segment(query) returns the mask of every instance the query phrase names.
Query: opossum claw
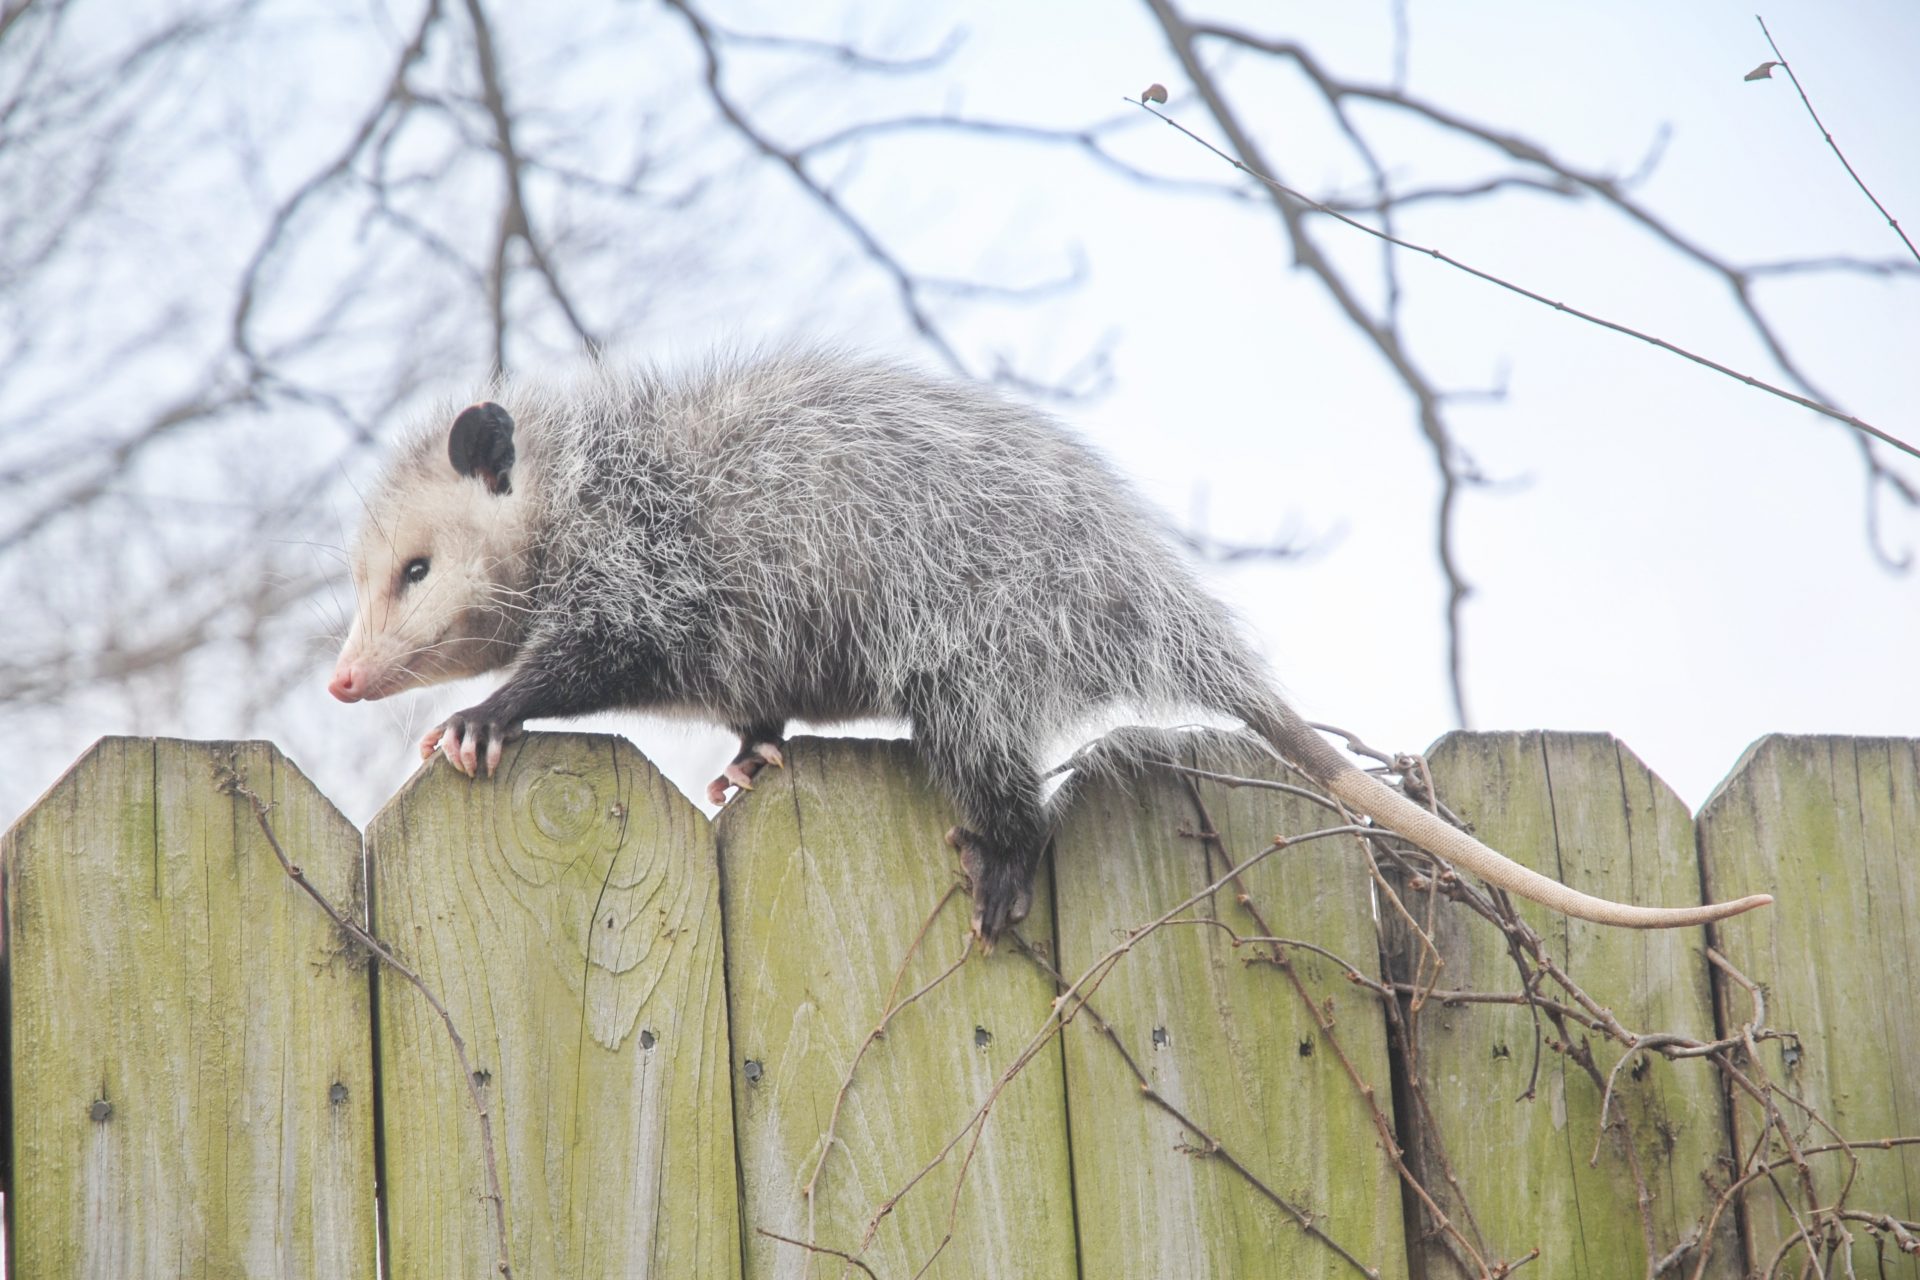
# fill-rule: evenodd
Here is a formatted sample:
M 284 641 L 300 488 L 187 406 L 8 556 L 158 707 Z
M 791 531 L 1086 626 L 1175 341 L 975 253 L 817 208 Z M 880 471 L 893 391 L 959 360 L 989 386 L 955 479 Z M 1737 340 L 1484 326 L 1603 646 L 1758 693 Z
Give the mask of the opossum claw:
M 744 791 L 753 791 L 753 779 L 766 764 L 784 768 L 784 757 L 778 744 L 771 742 L 743 743 L 741 751 L 708 786 L 707 796 L 710 803 L 718 807 L 725 803 L 729 789 L 734 788 Z
M 974 905 L 971 921 L 972 932 L 980 939 L 983 953 L 990 954 L 998 937 L 1008 929 L 1026 919 L 1032 907 L 1031 886 L 1021 881 L 1017 864 L 1007 859 L 993 857 L 985 848 L 981 838 L 965 828 L 956 826 L 947 831 L 946 842 L 959 852 L 963 869 L 971 883 Z
M 501 722 L 487 718 L 484 705 L 455 714 L 424 737 L 421 744 L 423 758 L 431 758 L 437 746 L 449 763 L 470 777 L 483 777 L 497 772 L 505 744 L 522 733 L 522 721 Z

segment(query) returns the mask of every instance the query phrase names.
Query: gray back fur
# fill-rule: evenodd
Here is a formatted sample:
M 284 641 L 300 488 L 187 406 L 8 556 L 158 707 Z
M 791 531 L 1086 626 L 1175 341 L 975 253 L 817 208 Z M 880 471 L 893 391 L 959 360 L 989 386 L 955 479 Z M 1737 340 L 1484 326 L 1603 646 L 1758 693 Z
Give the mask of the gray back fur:
M 1033 768 L 1043 746 L 1110 705 L 1150 710 L 1201 707 L 1242 716 L 1277 706 L 1266 677 L 1223 607 L 1202 588 L 1160 521 L 1101 457 L 1049 417 L 985 389 L 833 353 L 790 352 L 750 361 L 711 364 L 678 378 L 603 364 L 567 382 L 514 381 L 490 392 L 516 419 L 514 490 L 535 505 L 536 557 L 525 641 L 583 626 L 657 646 L 685 703 L 738 723 L 773 713 L 815 719 L 908 715 L 927 736 L 961 735 Z M 388 483 L 395 498 L 405 493 L 411 468 L 444 466 L 445 429 L 417 440 Z

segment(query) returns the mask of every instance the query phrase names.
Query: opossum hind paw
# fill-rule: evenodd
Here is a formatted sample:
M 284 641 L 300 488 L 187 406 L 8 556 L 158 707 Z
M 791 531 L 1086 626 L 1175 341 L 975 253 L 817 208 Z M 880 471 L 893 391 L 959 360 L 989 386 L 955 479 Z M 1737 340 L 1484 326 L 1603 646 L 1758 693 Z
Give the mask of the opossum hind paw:
M 962 827 L 954 827 L 947 834 L 946 841 L 959 852 L 963 868 L 972 886 L 974 908 L 971 923 L 972 931 L 981 941 L 983 950 L 990 953 L 997 939 L 1008 929 L 1026 919 L 1032 907 L 1031 883 L 1017 859 L 996 855 L 976 834 Z
M 726 766 L 721 775 L 708 784 L 707 792 L 708 802 L 718 807 L 725 803 L 730 789 L 749 791 L 753 789 L 753 779 L 766 766 L 784 767 L 784 757 L 780 744 L 768 741 L 749 744 L 743 743 L 741 752 Z

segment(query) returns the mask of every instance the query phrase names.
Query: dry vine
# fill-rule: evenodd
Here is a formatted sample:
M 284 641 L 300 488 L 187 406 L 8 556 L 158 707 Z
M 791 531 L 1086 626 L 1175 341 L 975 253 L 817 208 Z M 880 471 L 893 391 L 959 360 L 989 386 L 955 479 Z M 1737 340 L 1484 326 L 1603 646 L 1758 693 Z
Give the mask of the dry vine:
M 502 1188 L 490 1112 L 480 1085 L 481 1076 L 472 1069 L 465 1041 L 446 1006 L 413 968 L 371 932 L 325 897 L 286 852 L 270 822 L 271 806 L 249 786 L 231 758 L 215 768 L 216 790 L 247 802 L 269 846 L 287 877 L 321 908 L 334 924 L 377 960 L 417 989 L 441 1022 L 459 1064 L 462 1077 L 477 1118 L 497 1256 L 497 1274 L 510 1280 L 512 1275 Z
M 1605 1156 L 1634 1189 L 1648 1276 L 1705 1276 L 1723 1220 L 1746 1213 L 1745 1192 L 1766 1183 L 1795 1226 L 1770 1257 L 1748 1259 L 1751 1274 L 1773 1278 L 1802 1250 L 1802 1275 L 1852 1274 L 1857 1230 L 1900 1253 L 1920 1256 L 1920 1225 L 1896 1214 L 1849 1204 L 1862 1152 L 1920 1145 L 1920 1135 L 1846 1137 L 1810 1103 L 1771 1078 L 1757 1046 L 1763 1041 L 1797 1039 L 1768 1020 L 1765 991 L 1712 946 L 1706 952 L 1729 1024 L 1732 995 L 1744 994 L 1748 1016 L 1714 1032 L 1632 1028 L 1582 983 L 1501 895 L 1470 882 L 1379 828 L 1351 822 L 1284 837 L 1235 863 L 1209 813 L 1203 785 L 1279 790 L 1338 808 L 1308 787 L 1155 761 L 1181 780 L 1197 826 L 1183 835 L 1206 844 L 1209 882 L 1152 920 L 1124 932 L 1115 945 L 1071 979 L 1043 951 L 1020 942 L 1020 951 L 1047 976 L 1058 992 L 1046 1017 L 938 1152 L 875 1205 L 849 1248 L 827 1246 L 810 1225 L 807 1239 L 761 1234 L 873 1276 L 867 1256 L 883 1220 L 956 1152 L 962 1153 L 948 1187 L 945 1229 L 912 1274 L 925 1274 L 955 1237 L 969 1166 L 1003 1091 L 1045 1047 L 1077 1021 L 1119 1058 L 1140 1088 L 1142 1102 L 1169 1116 L 1184 1133 L 1190 1154 L 1216 1162 L 1360 1276 L 1380 1274 L 1321 1228 L 1318 1211 L 1275 1190 L 1276 1171 L 1261 1171 L 1197 1116 L 1158 1092 L 1092 998 L 1113 969 L 1163 929 L 1189 927 L 1218 932 L 1252 963 L 1275 973 L 1310 1019 L 1321 1047 L 1332 1053 L 1369 1116 L 1377 1144 L 1422 1215 L 1419 1239 L 1436 1241 L 1462 1276 L 1506 1277 L 1541 1255 L 1537 1247 L 1513 1258 L 1498 1257 L 1488 1245 L 1447 1151 L 1422 1068 L 1422 1013 L 1472 1003 L 1525 1006 L 1534 1017 L 1536 1058 L 1524 1097 L 1532 1096 L 1542 1054 L 1557 1055 L 1587 1079 L 1600 1103 L 1589 1163 L 1596 1168 Z M 1718 1075 L 1729 1113 L 1744 1103 L 1760 1120 L 1752 1139 L 1726 1169 L 1700 1170 L 1713 1195 L 1706 1213 L 1676 1239 L 1663 1239 L 1652 1210 L 1657 1199 L 1618 1097 L 1620 1076 L 1651 1056 L 1701 1064 Z M 1379 902 L 1380 968 L 1276 931 L 1243 876 L 1280 850 L 1323 838 L 1352 839 L 1371 869 Z M 1386 1024 L 1394 1088 L 1390 1106 L 1343 1046 L 1331 1001 L 1313 991 L 1291 958 L 1298 951 L 1337 964 L 1347 982 L 1369 996 Z M 1452 909 L 1495 931 L 1515 969 L 1518 991 L 1454 989 L 1438 985 L 1445 960 L 1434 933 L 1439 911 Z M 846 1072 L 806 1190 L 808 1201 L 837 1144 L 833 1129 L 869 1047 L 906 1006 L 923 998 L 955 971 L 956 964 L 902 1001 L 897 977 L 880 1021 Z M 1376 752 L 1347 734 L 1356 753 L 1389 762 L 1410 781 L 1409 791 L 1443 814 L 1422 758 Z M 1249 933 L 1205 907 L 1223 889 L 1255 924 Z M 1813 1168 L 1813 1156 L 1840 1156 L 1845 1168 L 1836 1187 Z M 1594 1050 L 1609 1043 L 1621 1052 L 1604 1070 Z M 917 950 L 950 890 L 913 941 Z M 1809 1145 L 1809 1130 L 1829 1140 Z
M 1535 1080 L 1541 1052 L 1559 1056 L 1587 1078 L 1600 1105 L 1589 1165 L 1609 1155 L 1635 1190 L 1648 1276 L 1705 1276 L 1723 1220 L 1746 1213 L 1745 1193 L 1765 1183 L 1794 1225 L 1768 1258 L 1748 1258 L 1752 1273 L 1773 1278 L 1800 1252 L 1802 1275 L 1851 1274 L 1859 1231 L 1899 1253 L 1920 1257 L 1920 1225 L 1897 1214 L 1850 1204 L 1862 1152 L 1920 1145 L 1920 1135 L 1846 1136 L 1806 1100 L 1771 1078 L 1758 1045 L 1796 1037 L 1769 1021 L 1765 990 L 1711 946 L 1706 950 L 1729 1025 L 1712 1034 L 1632 1028 L 1581 983 L 1502 896 L 1475 885 L 1376 827 L 1350 821 L 1275 839 L 1236 862 L 1209 809 L 1204 786 L 1270 788 L 1337 810 L 1337 805 L 1306 787 L 1155 760 L 1179 780 L 1195 823 L 1184 835 L 1207 849 L 1206 883 L 1153 919 L 1130 930 L 1072 979 L 1041 950 L 1016 939 L 1021 953 L 1047 976 L 1057 993 L 1044 1019 L 941 1148 L 874 1207 L 848 1249 L 820 1242 L 812 1213 L 818 1182 L 837 1148 L 841 1110 L 871 1049 L 904 1011 L 924 1001 L 973 958 L 969 951 L 903 997 L 906 972 L 957 891 L 951 887 L 930 910 L 902 957 L 876 1023 L 846 1068 L 802 1195 L 809 1209 L 805 1240 L 756 1228 L 760 1235 L 873 1277 L 866 1255 L 892 1210 L 957 1154 L 946 1194 L 945 1229 L 913 1274 L 927 1273 L 955 1237 L 970 1168 L 1001 1095 L 1032 1061 L 1077 1021 L 1120 1059 L 1147 1105 L 1168 1116 L 1185 1134 L 1189 1153 L 1216 1162 L 1359 1276 L 1381 1274 L 1324 1229 L 1318 1209 L 1276 1189 L 1277 1171 L 1262 1171 L 1199 1116 L 1158 1091 L 1092 999 L 1115 968 L 1164 929 L 1199 928 L 1220 934 L 1251 963 L 1278 975 L 1359 1098 L 1380 1149 L 1422 1215 L 1421 1240 L 1433 1240 L 1464 1276 L 1504 1278 L 1539 1256 L 1539 1248 L 1505 1259 L 1490 1249 L 1446 1149 L 1421 1064 L 1423 1011 L 1466 1004 L 1524 1005 L 1535 1018 Z M 1700 1172 L 1714 1193 L 1707 1212 L 1677 1239 L 1662 1239 L 1652 1211 L 1656 1198 L 1617 1096 L 1620 1075 L 1655 1053 L 1675 1062 L 1697 1060 L 1718 1074 L 1730 1110 L 1745 1101 L 1759 1125 L 1720 1183 L 1709 1168 Z M 1279 932 L 1244 877 L 1274 854 L 1322 839 L 1352 840 L 1368 865 L 1379 900 L 1380 967 Z M 282 846 L 270 821 L 271 808 L 229 761 L 215 770 L 219 790 L 246 803 L 285 874 L 358 944 L 420 991 L 447 1031 L 478 1119 L 501 1275 L 511 1275 L 491 1117 L 452 1015 L 415 971 L 362 925 L 322 895 Z M 1295 951 L 1328 959 L 1378 1010 L 1385 1023 L 1393 1078 L 1390 1105 L 1345 1048 L 1332 1002 L 1312 989 L 1292 959 Z M 1434 931 L 1443 898 L 1496 934 L 1516 969 L 1518 992 L 1440 988 L 1445 958 Z M 1345 733 L 1358 755 L 1392 761 L 1435 812 L 1443 812 L 1423 759 L 1377 752 Z M 1223 890 L 1254 925 L 1248 932 L 1220 916 L 1210 904 Z M 1811 1162 L 1815 1156 L 1840 1156 L 1843 1172 L 1836 1187 Z M 1618 1046 L 1619 1057 L 1603 1071 L 1594 1042 Z M 1745 999 L 1748 1016 L 1733 1024 L 1732 997 Z

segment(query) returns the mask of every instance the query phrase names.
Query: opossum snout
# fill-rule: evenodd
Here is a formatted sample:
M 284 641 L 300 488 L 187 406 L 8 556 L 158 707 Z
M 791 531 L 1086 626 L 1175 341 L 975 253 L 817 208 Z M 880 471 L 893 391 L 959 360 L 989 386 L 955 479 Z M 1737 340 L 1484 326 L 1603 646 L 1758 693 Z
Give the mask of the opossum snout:
M 374 701 L 432 682 L 434 677 L 423 677 L 402 667 L 383 666 L 377 659 L 370 660 L 344 652 L 327 687 L 330 694 L 342 702 Z
M 409 679 L 407 668 L 384 660 L 379 644 L 370 644 L 357 622 L 340 652 L 328 690 L 336 699 L 348 703 L 377 700 L 420 683 L 417 679 Z
M 342 661 L 337 667 L 328 686 L 329 693 L 341 702 L 352 703 L 376 696 L 370 690 L 370 683 L 365 672 L 355 663 Z

